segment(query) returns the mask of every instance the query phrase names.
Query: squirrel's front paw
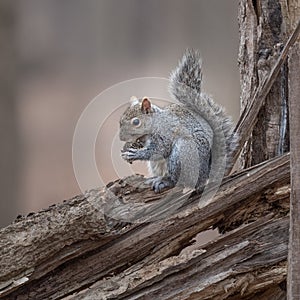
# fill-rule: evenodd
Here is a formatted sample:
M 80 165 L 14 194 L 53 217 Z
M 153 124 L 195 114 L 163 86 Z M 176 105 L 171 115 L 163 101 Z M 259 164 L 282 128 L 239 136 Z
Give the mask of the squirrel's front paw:
M 121 155 L 121 157 L 125 160 L 130 163 L 132 163 L 132 161 L 139 159 L 138 156 L 138 149 L 133 148 L 129 148 L 125 150 L 122 150 Z

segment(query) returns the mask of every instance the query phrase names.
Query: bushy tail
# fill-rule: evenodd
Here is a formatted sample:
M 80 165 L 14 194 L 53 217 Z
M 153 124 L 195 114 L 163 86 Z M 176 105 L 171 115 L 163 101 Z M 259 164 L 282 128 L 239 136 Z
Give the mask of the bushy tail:
M 209 123 L 213 130 L 214 134 L 219 133 L 218 135 L 223 135 L 225 139 L 226 149 L 227 156 L 229 156 L 236 146 L 237 138 L 233 133 L 233 124 L 231 119 L 225 112 L 224 108 L 213 101 L 213 99 L 201 92 L 202 75 L 201 58 L 198 51 L 187 49 L 177 67 L 171 74 L 170 79 L 170 85 L 169 87 L 171 95 L 177 100 L 185 105 L 191 110 L 197 113 Z

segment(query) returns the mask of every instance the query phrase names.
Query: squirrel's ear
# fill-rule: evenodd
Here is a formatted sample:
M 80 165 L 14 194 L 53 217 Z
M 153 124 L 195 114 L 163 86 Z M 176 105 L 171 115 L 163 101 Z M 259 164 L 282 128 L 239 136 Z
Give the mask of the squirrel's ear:
M 151 111 L 151 100 L 150 102 L 149 98 L 145 97 L 142 100 L 141 107 L 141 111 L 146 114 L 150 113 Z
M 137 97 L 136 96 L 132 96 L 131 98 L 130 96 L 130 105 L 133 106 L 139 103 L 139 101 Z

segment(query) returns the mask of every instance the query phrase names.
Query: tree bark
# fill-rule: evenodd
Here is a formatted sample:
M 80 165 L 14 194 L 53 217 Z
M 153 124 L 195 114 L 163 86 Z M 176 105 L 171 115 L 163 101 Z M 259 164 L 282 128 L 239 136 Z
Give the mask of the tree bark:
M 300 9 L 299 1 L 265 0 L 254 1 L 242 0 L 240 7 L 239 21 L 241 33 L 241 39 L 239 56 L 242 88 L 241 101 L 244 111 L 248 111 L 247 106 L 252 107 L 254 102 L 248 99 L 260 99 L 255 104 L 255 112 L 259 113 L 253 130 L 254 117 L 247 123 L 251 125 L 248 131 L 252 131 L 252 135 L 244 148 L 239 167 L 254 165 L 269 158 L 279 155 L 289 150 L 289 137 L 293 140 L 291 144 L 291 157 L 291 170 L 293 179 L 291 199 L 291 220 L 289 266 L 288 293 L 289 299 L 299 299 L 300 295 L 299 285 L 300 277 L 299 259 L 300 251 L 300 219 L 298 187 L 299 170 L 297 171 L 299 160 L 297 154 L 299 150 L 299 101 L 299 62 L 300 58 L 299 51 L 299 38 L 290 55 L 289 64 L 285 61 L 281 66 L 279 75 L 266 96 L 259 97 L 267 75 L 274 73 L 274 62 L 281 48 L 280 44 L 284 42 L 291 33 L 299 31 Z M 242 116 L 238 129 L 240 129 L 247 118 Z M 275 64 L 276 67 L 286 50 L 286 46 Z M 254 87 L 258 92 L 258 96 L 252 95 Z M 294 35 L 294 43 L 299 34 Z M 289 136 L 289 125 L 292 131 Z M 289 121 L 289 117 L 294 119 Z M 242 139 L 242 143 L 246 140 Z
M 299 147 L 300 143 L 299 138 L 299 131 L 300 125 L 299 120 L 300 116 L 299 109 L 300 85 L 299 81 L 300 59 L 300 51 L 299 38 L 298 42 L 291 50 L 289 61 L 289 98 L 290 114 L 289 112 L 290 120 L 290 137 L 292 158 L 291 159 L 291 178 L 292 190 L 290 204 L 291 208 L 289 246 L 289 265 L 287 287 L 288 285 L 287 294 L 288 300 L 292 300 L 299 299 L 300 295 L 300 288 L 299 284 L 300 278 L 300 264 L 299 260 L 300 254 L 300 209 L 299 180 L 300 176 L 299 169 L 300 168 Z M 289 32 L 300 20 L 300 11 L 299 0 L 289 1 L 289 21 L 288 26 Z
M 249 100 L 253 98 L 255 92 L 264 84 L 265 78 L 269 75 L 280 52 L 283 44 L 285 44 L 288 37 L 295 28 L 299 19 L 300 9 L 298 0 L 293 1 L 275 0 L 260 0 L 258 1 L 240 0 L 239 23 L 241 36 L 240 40 L 239 57 L 239 62 L 241 78 L 241 104 L 242 110 L 251 104 Z M 242 155 L 240 165 L 245 167 L 253 165 L 270 158 L 280 155 L 289 150 L 288 96 L 287 69 L 287 62 L 281 66 L 280 72 L 267 95 L 261 98 L 258 105 L 260 109 L 252 134 L 251 139 L 247 143 Z
M 170 292 L 176 299 L 199 299 L 197 294 L 216 300 L 225 288 L 233 292 L 227 293 L 227 298 L 237 292 L 247 295 L 260 292 L 262 288 L 270 287 L 269 277 L 276 283 L 282 282 L 286 275 L 287 240 L 288 220 L 285 216 L 288 212 L 289 190 L 289 155 L 279 158 L 226 178 L 215 197 L 199 206 L 199 195 L 193 195 L 192 201 L 169 218 L 149 223 L 128 223 L 117 221 L 103 214 L 107 202 L 118 203 L 115 210 L 120 211 L 120 206 L 116 199 L 122 199 L 127 213 L 126 205 L 135 210 L 137 204 L 147 206 L 151 203 L 163 199 L 164 195 L 154 194 L 143 182 L 143 178 L 134 176 L 114 183 L 110 187 L 92 191 L 38 213 L 19 218 L 16 222 L 0 231 L 0 295 L 4 299 L 59 299 L 69 297 L 89 299 L 144 299 L 151 291 L 161 299 L 168 299 L 166 295 Z M 196 248 L 193 253 L 188 248 L 198 233 L 213 227 L 219 227 L 224 232 L 237 227 L 242 223 L 252 223 L 228 234 L 211 244 Z M 170 285 L 170 277 L 177 283 L 185 278 L 191 278 L 183 285 L 178 284 Z M 216 294 L 211 293 L 215 283 L 220 285 Z M 205 280 L 210 269 L 210 280 Z M 253 218 L 262 218 L 253 224 Z M 226 218 L 234 211 L 230 220 Z M 180 254 L 186 249 L 186 255 Z M 265 282 L 261 286 L 258 282 Z M 142 198 L 145 202 L 140 204 Z
M 243 110 L 235 131 L 239 137 L 239 147 L 236 148 L 233 154 L 233 162 L 237 160 L 244 145 L 244 149 L 239 162 L 239 169 L 259 162 L 268 150 L 270 154 L 276 147 L 277 151 L 277 155 L 282 155 L 288 148 L 288 127 L 287 74 L 286 59 L 290 48 L 298 38 L 300 30 L 300 23 L 296 24 L 290 31 L 290 35 L 284 46 L 280 44 L 283 49 L 280 55 L 278 51 L 272 55 L 266 61 L 263 57 L 260 62 L 253 59 L 254 55 L 257 51 L 255 39 L 257 39 L 257 29 L 254 25 L 255 13 L 252 2 L 248 1 L 241 1 L 239 17 L 240 30 L 241 34 L 239 57 L 242 90 L 241 95 L 241 106 Z M 258 120 L 263 120 L 266 124 L 270 121 L 269 117 L 263 113 L 265 100 L 271 92 L 274 85 L 280 72 L 283 73 L 281 84 L 282 86 L 281 93 L 282 101 L 281 105 L 280 118 L 276 117 L 281 122 L 278 128 L 279 138 L 275 132 L 274 137 L 275 142 L 269 139 L 271 146 L 262 152 L 257 150 L 262 148 L 254 146 L 256 140 L 256 145 L 263 145 L 263 140 L 267 140 L 266 135 L 263 139 L 259 134 L 257 138 L 256 129 Z M 256 73 L 260 75 L 260 81 L 258 84 L 256 78 Z M 258 129 L 265 128 L 264 135 L 268 132 L 265 125 Z M 272 110 L 276 107 L 271 105 Z M 271 127 L 276 123 L 271 123 Z M 260 71 L 257 70 L 259 65 Z M 255 87 L 254 91 L 250 90 Z
M 300 299 L 300 219 L 300 157 L 299 153 L 300 145 L 300 138 L 299 134 L 300 130 L 300 82 L 299 78 L 300 62 L 300 44 L 298 41 L 291 50 L 289 61 L 289 95 L 290 117 L 290 131 L 291 153 L 291 187 L 292 189 L 290 205 L 291 209 L 290 218 L 289 265 L 288 276 L 288 299 L 293 300 Z

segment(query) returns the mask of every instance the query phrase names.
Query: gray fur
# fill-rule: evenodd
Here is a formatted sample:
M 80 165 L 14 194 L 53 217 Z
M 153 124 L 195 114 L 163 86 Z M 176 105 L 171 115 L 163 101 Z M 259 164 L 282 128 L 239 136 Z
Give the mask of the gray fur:
M 235 147 L 236 139 L 233 135 L 233 126 L 231 120 L 225 113 L 223 108 L 217 104 L 205 94 L 201 92 L 201 84 L 202 78 L 200 57 L 197 51 L 187 50 L 178 66 L 172 73 L 170 77 L 170 94 L 182 104 L 172 104 L 164 108 L 160 108 L 151 103 L 151 109 L 146 111 L 142 109 L 142 100 L 130 106 L 123 115 L 120 121 L 120 139 L 127 142 L 122 151 L 122 157 L 129 162 L 136 160 L 142 160 L 149 161 L 149 167 L 155 177 L 151 179 L 153 188 L 157 193 L 167 187 L 171 187 L 177 184 L 186 187 L 200 189 L 205 185 L 210 174 L 216 174 L 221 168 L 222 162 Z M 132 120 L 137 118 L 139 122 L 137 127 Z

